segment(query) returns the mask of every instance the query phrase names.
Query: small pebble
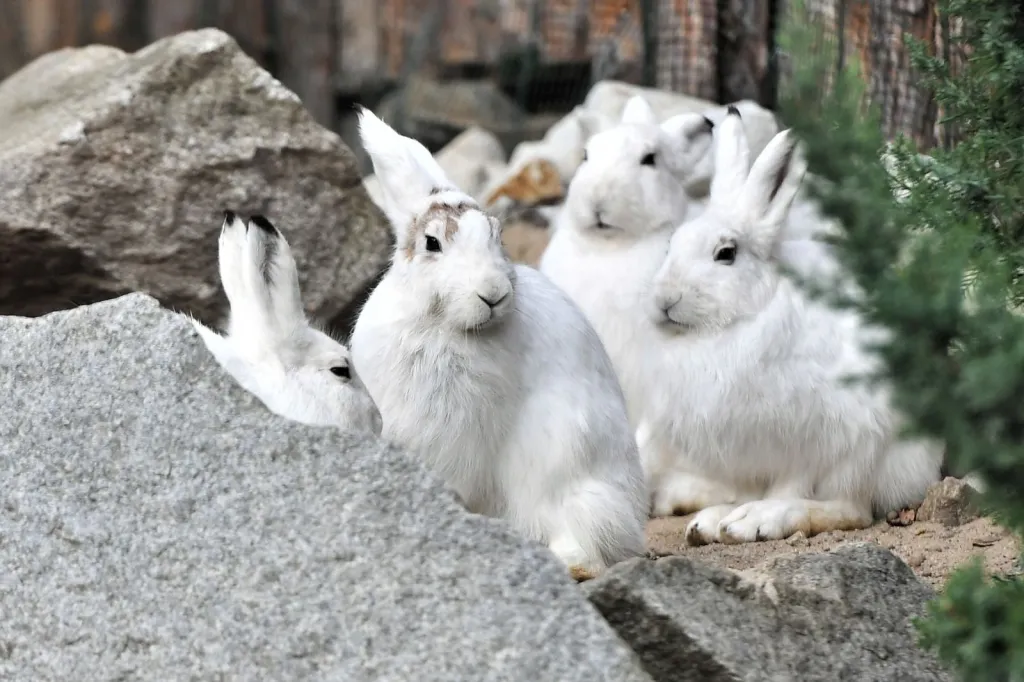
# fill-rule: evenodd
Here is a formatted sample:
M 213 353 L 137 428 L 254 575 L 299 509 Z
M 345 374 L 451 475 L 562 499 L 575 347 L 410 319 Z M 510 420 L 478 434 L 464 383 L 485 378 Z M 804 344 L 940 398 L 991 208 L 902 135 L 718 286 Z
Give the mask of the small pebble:
M 925 561 L 925 557 L 923 553 L 918 552 L 913 554 L 908 558 L 907 563 L 911 568 L 917 568 L 921 566 Z
M 976 547 L 987 547 L 992 545 L 996 543 L 1001 537 L 997 535 L 987 535 L 974 539 L 971 544 Z
M 807 537 L 803 531 L 798 531 L 787 538 L 786 541 L 790 546 L 805 546 L 809 543 Z
M 929 533 L 930 531 L 927 527 L 918 526 L 913 529 L 913 531 L 916 536 L 920 536 Z
M 905 508 L 898 510 L 894 510 L 888 513 L 886 519 L 887 523 L 891 526 L 907 526 L 913 524 L 916 519 L 916 509 L 910 508 Z

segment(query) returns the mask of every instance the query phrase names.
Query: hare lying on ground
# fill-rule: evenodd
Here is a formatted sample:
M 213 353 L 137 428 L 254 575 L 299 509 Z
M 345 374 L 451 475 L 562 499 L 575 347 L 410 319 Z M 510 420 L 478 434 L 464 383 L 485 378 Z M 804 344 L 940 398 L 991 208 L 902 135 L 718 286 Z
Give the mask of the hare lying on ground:
M 421 143 L 398 134 L 369 110 L 359 110 L 360 134 L 382 188 L 383 206 L 395 232 L 396 244 L 391 267 L 361 310 L 351 340 L 354 365 L 382 415 L 384 436 L 420 455 L 459 494 L 470 511 L 506 519 L 524 536 L 546 543 L 578 579 L 595 575 L 611 564 L 643 553 L 647 496 L 633 434 L 628 423 L 623 396 L 607 353 L 582 312 L 546 277 L 530 267 L 511 265 L 502 250 L 500 224 L 451 183 Z
M 886 386 L 844 381 L 877 370 L 878 362 L 865 345 L 886 332 L 868 326 L 851 310 L 838 310 L 809 297 L 777 268 L 782 244 L 780 232 L 804 174 L 803 158 L 789 130 L 776 135 L 752 165 L 738 112 L 732 111 L 715 129 L 715 167 L 708 207 L 699 217 L 675 230 L 667 257 L 654 278 L 651 311 L 664 338 L 657 351 L 664 380 L 650 384 L 648 430 L 643 436 L 649 480 L 663 507 L 680 513 L 701 510 L 686 530 L 690 543 L 737 542 L 784 538 L 799 530 L 809 535 L 823 531 L 867 527 L 876 515 L 921 501 L 929 484 L 938 481 L 942 451 L 935 443 L 899 440 L 900 419 Z
M 656 326 L 647 311 L 651 280 L 666 255 L 673 230 L 686 219 L 689 201 L 682 185 L 710 154 L 713 124 L 701 114 L 683 113 L 658 124 L 652 108 L 639 94 L 627 101 L 620 124 L 591 136 L 586 146 L 585 159 L 570 183 L 560 223 L 542 257 L 540 269 L 580 307 L 595 328 L 611 358 L 624 391 L 632 425 L 639 425 L 651 379 L 657 380 Z M 654 376 L 646 370 L 654 364 Z
M 227 210 L 219 238 L 219 267 L 221 280 L 230 305 L 227 335 L 222 336 L 193 319 L 193 325 L 218 362 L 244 388 L 255 395 L 273 412 L 297 422 L 374 433 L 380 432 L 380 415 L 353 371 L 347 347 L 312 326 L 304 314 L 295 263 L 286 239 L 264 216 L 255 215 L 246 222 Z

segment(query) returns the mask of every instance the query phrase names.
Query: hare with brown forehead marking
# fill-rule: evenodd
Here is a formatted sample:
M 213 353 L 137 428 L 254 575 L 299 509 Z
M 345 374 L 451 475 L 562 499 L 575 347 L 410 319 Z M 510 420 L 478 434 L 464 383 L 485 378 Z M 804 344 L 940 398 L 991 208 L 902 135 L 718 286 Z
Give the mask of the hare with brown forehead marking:
M 385 211 L 395 231 L 396 245 L 391 266 L 362 309 L 352 337 L 353 364 L 382 413 L 384 436 L 420 455 L 459 495 L 471 511 L 505 519 L 524 536 L 545 543 L 579 578 L 594 575 L 613 563 L 643 553 L 647 496 L 636 447 L 628 422 L 622 392 L 609 359 L 597 335 L 578 307 L 546 277 L 532 268 L 510 264 L 501 246 L 501 225 L 451 183 L 423 145 L 397 133 L 367 109 L 360 112 L 360 134 L 383 190 Z

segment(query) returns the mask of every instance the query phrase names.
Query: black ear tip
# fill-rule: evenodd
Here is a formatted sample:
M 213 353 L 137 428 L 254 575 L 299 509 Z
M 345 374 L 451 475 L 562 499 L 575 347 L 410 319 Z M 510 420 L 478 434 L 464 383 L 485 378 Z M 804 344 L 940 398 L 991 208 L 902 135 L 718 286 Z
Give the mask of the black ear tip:
M 266 217 L 261 214 L 255 214 L 250 219 L 250 223 L 251 223 L 263 231 L 276 236 L 278 232 L 275 227 Z
M 234 222 L 236 218 L 236 213 L 228 209 L 223 210 L 223 216 L 224 222 L 229 224 Z
M 742 119 L 740 112 L 736 106 L 730 104 L 727 108 L 728 115 L 734 115 Z
M 709 130 L 713 130 L 714 128 L 714 123 L 711 119 L 706 116 L 704 116 L 704 122 L 706 126 Z

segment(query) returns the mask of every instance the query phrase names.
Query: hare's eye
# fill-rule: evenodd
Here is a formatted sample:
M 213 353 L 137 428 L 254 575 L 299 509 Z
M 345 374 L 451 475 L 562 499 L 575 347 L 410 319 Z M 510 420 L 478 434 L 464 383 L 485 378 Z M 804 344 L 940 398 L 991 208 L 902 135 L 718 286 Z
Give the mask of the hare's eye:
M 651 166 L 655 166 L 655 153 L 651 152 L 642 157 L 641 161 L 641 165 Z
M 335 366 L 330 368 L 330 372 L 334 375 L 344 379 L 350 379 L 351 377 L 350 368 L 346 365 L 341 366 Z
M 726 244 L 719 247 L 714 254 L 714 260 L 719 263 L 726 265 L 731 265 L 734 263 L 736 255 L 736 248 L 735 244 Z
M 432 236 L 427 236 L 425 242 L 426 248 L 428 252 L 441 252 L 441 247 L 440 243 L 438 239 Z

